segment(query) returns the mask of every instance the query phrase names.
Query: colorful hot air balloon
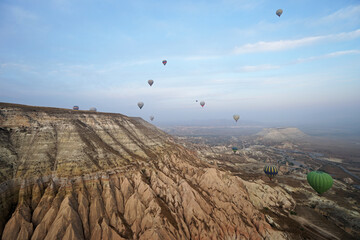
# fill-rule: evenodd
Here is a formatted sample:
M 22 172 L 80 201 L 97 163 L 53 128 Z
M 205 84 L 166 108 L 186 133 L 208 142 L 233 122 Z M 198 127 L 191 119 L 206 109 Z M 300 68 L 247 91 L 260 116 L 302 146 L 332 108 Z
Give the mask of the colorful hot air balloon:
M 270 180 L 278 174 L 278 170 L 276 166 L 265 166 L 264 169 L 264 173 L 268 176 Z
M 282 15 L 283 11 L 282 9 L 278 9 L 276 12 L 276 16 L 277 15 L 280 17 Z
M 233 115 L 233 119 L 237 122 L 239 119 L 240 118 L 239 115 Z
M 142 109 L 142 108 L 144 105 L 144 103 L 142 102 L 138 102 L 138 104 L 137 104 L 140 109 Z
M 205 104 L 205 102 L 203 101 L 201 101 L 200 104 L 203 108 Z
M 162 62 L 164 66 L 165 65 L 167 64 L 167 60 L 163 60 Z
M 333 180 L 331 176 L 328 174 L 324 172 L 320 171 L 313 171 L 307 174 L 307 180 L 309 184 L 314 190 L 320 194 L 324 193 L 325 192 L 331 188 L 333 184 Z
M 154 120 L 154 116 L 150 116 L 150 120 L 153 121 Z
M 79 106 L 73 106 L 73 110 L 79 110 Z
M 148 80 L 148 83 L 151 87 L 153 85 L 154 81 L 152 80 Z
M 232 147 L 232 149 L 234 153 L 235 154 L 238 149 L 237 147 Z

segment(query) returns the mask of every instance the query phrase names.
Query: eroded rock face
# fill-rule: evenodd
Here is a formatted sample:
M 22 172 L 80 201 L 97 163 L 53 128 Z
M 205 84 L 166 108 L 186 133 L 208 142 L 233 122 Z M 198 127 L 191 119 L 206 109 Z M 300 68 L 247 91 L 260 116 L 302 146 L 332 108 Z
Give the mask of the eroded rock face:
M 118 114 L 105 114 L 93 112 L 16 106 L 2 104 L 0 110 L 0 162 L 1 166 L 0 182 L 0 231 L 3 239 L 174 239 L 286 239 L 286 234 L 275 230 L 268 224 L 264 216 L 258 209 L 256 203 L 261 187 L 259 183 L 248 183 L 239 178 L 213 168 L 203 162 L 192 152 L 175 143 L 172 138 L 141 119 L 131 118 Z M 284 193 L 269 187 L 278 197 L 276 204 L 282 203 L 285 207 L 292 204 L 291 198 Z

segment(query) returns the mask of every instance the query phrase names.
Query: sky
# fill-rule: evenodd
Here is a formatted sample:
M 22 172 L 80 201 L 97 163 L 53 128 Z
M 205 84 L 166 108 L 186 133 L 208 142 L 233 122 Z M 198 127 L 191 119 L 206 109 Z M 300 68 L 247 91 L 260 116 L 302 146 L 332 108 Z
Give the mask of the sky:
M 321 0 L 317 1 L 301 0 L 284 1 L 216 0 L 134 0 L 130 1 L 116 0 L 1 0 L 0 5 L 0 101 L 30 105 L 69 108 L 77 104 L 83 111 L 95 106 L 99 111 L 120 113 L 130 116 L 141 117 L 148 121 L 150 115 L 155 116 L 154 125 L 169 122 L 209 121 L 219 119 L 232 119 L 233 114 L 240 114 L 240 121 L 269 122 L 284 124 L 324 124 L 360 126 L 360 0 Z M 138 101 L 145 102 L 141 111 L 137 106 Z M 280 8 L 284 10 L 280 18 L 275 13 Z M 150 79 L 155 80 L 152 88 L 146 83 Z M 202 99 L 206 103 L 203 108 L 198 104 Z M 161 63 L 164 58 L 169 62 L 165 66 Z

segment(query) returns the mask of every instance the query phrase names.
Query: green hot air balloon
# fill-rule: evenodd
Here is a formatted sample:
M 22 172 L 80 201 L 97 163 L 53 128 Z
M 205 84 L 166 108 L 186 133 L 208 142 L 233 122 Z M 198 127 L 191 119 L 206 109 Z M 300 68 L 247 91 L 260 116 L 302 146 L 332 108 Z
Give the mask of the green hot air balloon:
M 232 151 L 234 152 L 234 155 L 238 149 L 237 147 L 232 147 Z
M 264 173 L 268 176 L 270 180 L 278 174 L 278 170 L 276 166 L 265 166 L 264 169 Z
M 333 184 L 333 178 L 328 174 L 324 172 L 320 171 L 313 171 L 307 174 L 307 180 L 309 184 L 314 190 L 320 194 L 324 193 L 325 192 L 331 188 Z

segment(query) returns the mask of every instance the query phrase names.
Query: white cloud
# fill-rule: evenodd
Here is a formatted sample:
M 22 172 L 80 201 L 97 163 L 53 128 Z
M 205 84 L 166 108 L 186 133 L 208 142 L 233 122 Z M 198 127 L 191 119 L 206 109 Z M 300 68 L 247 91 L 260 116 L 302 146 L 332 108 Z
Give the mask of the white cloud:
M 355 38 L 360 37 L 360 29 L 358 29 L 353 31 L 335 34 L 325 35 L 319 36 L 307 37 L 299 39 L 291 40 L 281 40 L 268 42 L 262 41 L 255 43 L 246 44 L 240 47 L 236 47 L 233 51 L 233 54 L 241 54 L 257 52 L 261 52 L 280 51 L 291 49 L 303 46 L 310 45 L 324 41 L 339 41 L 350 40 Z
M 214 56 L 216 55 L 211 56 L 203 55 L 204 56 L 198 55 L 194 55 L 196 56 L 192 56 L 184 57 L 183 60 L 195 61 L 202 60 L 211 60 L 220 58 L 222 56 Z
M 324 59 L 335 57 L 352 54 L 360 54 L 360 50 L 354 49 L 352 50 L 338 51 L 322 55 L 318 56 L 314 56 L 306 58 L 301 58 L 291 63 L 294 64 L 301 63 L 315 60 Z
M 29 11 L 16 6 L 8 6 L 8 8 L 7 10 L 15 20 L 15 21 L 19 22 L 23 22 L 32 21 L 38 19 L 38 16 L 33 13 Z
M 349 6 L 345 8 L 340 9 L 337 11 L 327 16 L 323 17 L 320 21 L 321 22 L 327 23 L 337 21 L 337 22 L 341 20 L 348 19 L 353 21 L 357 18 L 358 20 L 360 17 L 360 5 L 356 5 L 354 6 Z
M 264 64 L 260 65 L 254 65 L 244 66 L 240 67 L 240 71 L 249 72 L 256 72 L 260 71 L 276 69 L 280 68 L 280 66 L 268 64 Z

